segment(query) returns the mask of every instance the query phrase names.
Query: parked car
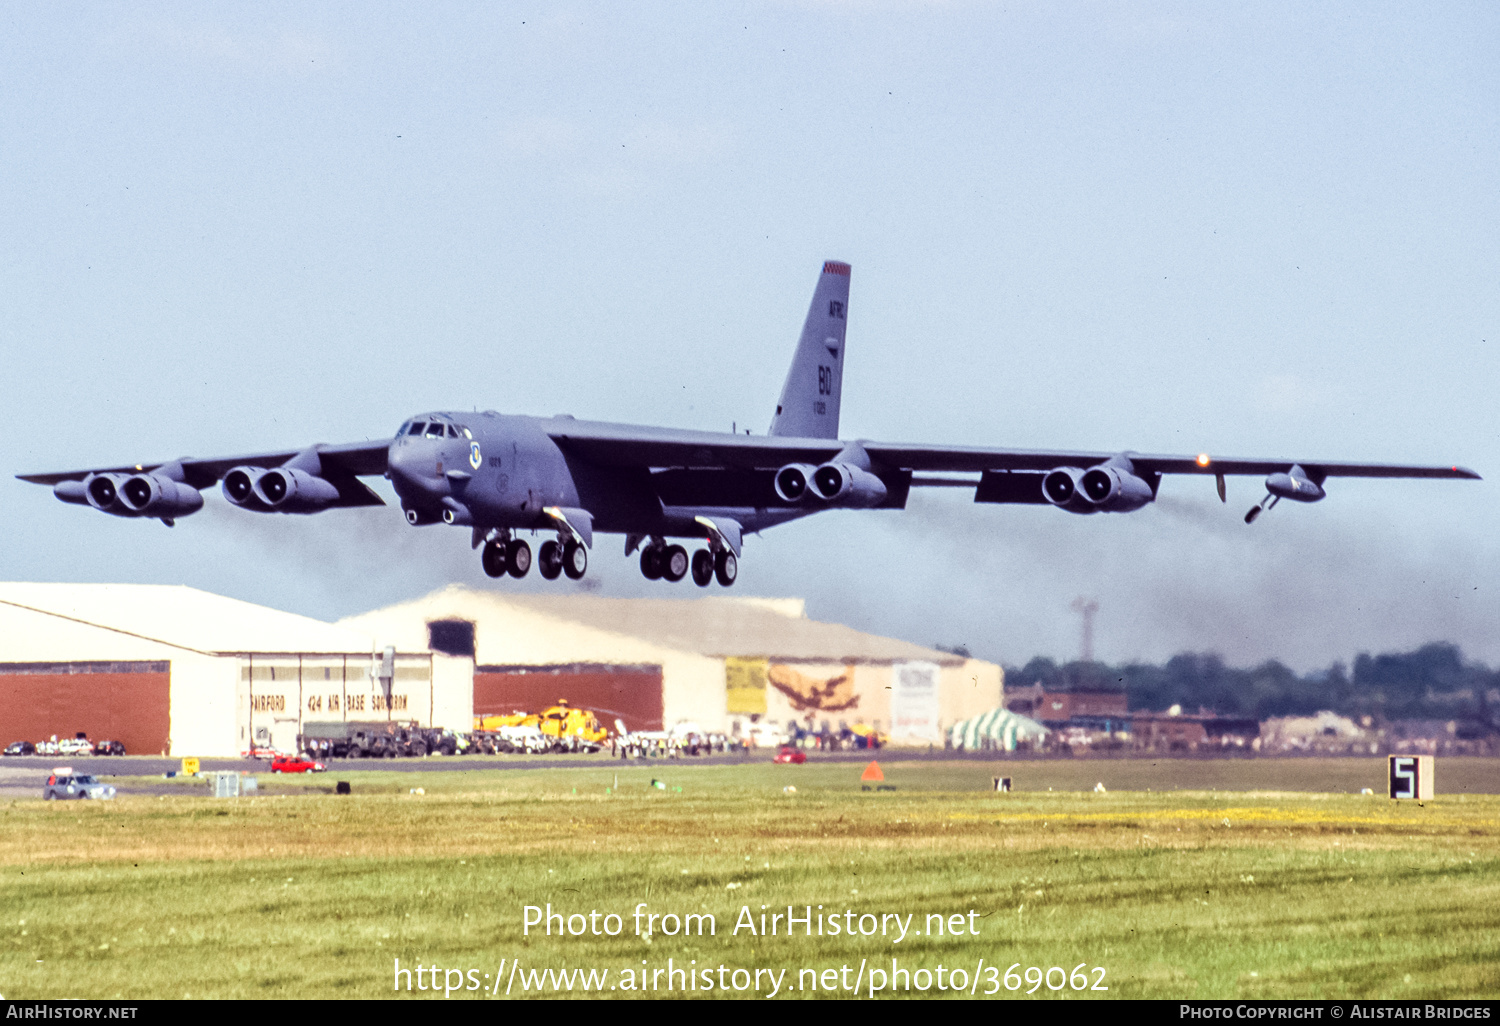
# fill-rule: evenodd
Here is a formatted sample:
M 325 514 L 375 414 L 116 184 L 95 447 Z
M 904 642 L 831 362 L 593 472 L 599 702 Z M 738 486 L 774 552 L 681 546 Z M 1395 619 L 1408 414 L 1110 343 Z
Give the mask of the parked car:
M 12 743 L 5 748 L 3 754 L 7 756 L 16 756 L 33 755 L 37 754 L 36 746 L 32 743 L 28 741 L 18 741 Z
M 126 749 L 122 742 L 114 740 L 102 740 L 94 743 L 93 748 L 93 754 L 97 756 L 122 756 L 126 754 Z
M 74 774 L 69 770 L 61 770 L 53 773 L 48 779 L 43 796 L 44 800 L 63 799 L 95 799 L 106 800 L 114 798 L 116 791 L 114 786 L 105 784 L 88 774 Z
M 56 754 L 63 755 L 93 755 L 93 745 L 86 737 L 82 738 L 63 738 L 57 744 Z
M 801 750 L 792 748 L 788 746 L 783 746 L 773 758 L 773 762 L 777 763 L 796 764 L 802 764 L 806 762 L 806 754 Z
M 283 753 L 277 749 L 265 746 L 256 746 L 242 753 L 242 757 L 247 759 L 270 760 L 283 756 Z
M 326 770 L 326 766 L 322 763 L 297 757 L 277 755 L 272 761 L 271 768 L 273 773 L 293 773 L 320 772 Z

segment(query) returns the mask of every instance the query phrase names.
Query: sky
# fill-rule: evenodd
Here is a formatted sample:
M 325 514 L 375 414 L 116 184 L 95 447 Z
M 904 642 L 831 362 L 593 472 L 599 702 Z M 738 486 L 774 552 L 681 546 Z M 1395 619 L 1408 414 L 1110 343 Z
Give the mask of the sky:
M 331 620 L 457 583 L 505 590 L 694 597 L 695 587 L 645 581 L 616 536 L 601 536 L 585 582 L 489 581 L 463 529 L 406 526 L 397 506 L 303 517 L 242 513 L 210 489 L 204 510 L 170 528 L 65 505 L 11 475 L 382 438 L 418 411 L 478 409 L 703 429 L 765 431 L 823 259 L 853 264 L 841 436 L 891 441 L 1469 465 L 1484 482 L 1330 481 L 1327 501 L 1241 519 L 1263 492 L 1257 479 L 1233 479 L 1223 506 L 1206 478 L 1167 479 L 1156 504 L 1134 514 L 1081 517 L 1044 507 L 975 505 L 960 491 L 920 491 L 904 512 L 831 512 L 748 538 L 736 594 L 807 597 L 809 616 L 1012 664 L 1079 655 L 1078 596 L 1098 600 L 1095 655 L 1111 662 L 1215 651 L 1237 666 L 1277 658 L 1300 670 L 1444 639 L 1500 663 L 1500 550 L 1495 513 L 1500 470 L 1500 292 L 1500 10 L 1491 4 L 1067 3 L 770 0 L 738 3 L 274 4 L 9 5 L 0 15 L 0 361 L 9 430 L 0 434 L 0 580 L 178 583 Z

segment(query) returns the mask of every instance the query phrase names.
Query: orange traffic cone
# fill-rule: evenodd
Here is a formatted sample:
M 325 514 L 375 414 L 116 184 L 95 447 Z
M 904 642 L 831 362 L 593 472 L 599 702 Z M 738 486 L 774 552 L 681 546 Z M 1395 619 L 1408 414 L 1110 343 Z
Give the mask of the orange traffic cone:
M 877 761 L 871 761 L 862 774 L 861 780 L 865 782 L 883 782 L 885 778 L 881 769 Z

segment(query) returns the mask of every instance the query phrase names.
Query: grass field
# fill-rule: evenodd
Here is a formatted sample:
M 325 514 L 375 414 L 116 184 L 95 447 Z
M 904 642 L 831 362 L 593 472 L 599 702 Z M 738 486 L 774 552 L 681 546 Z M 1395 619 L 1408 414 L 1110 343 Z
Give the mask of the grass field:
M 861 791 L 858 765 L 594 765 L 531 771 L 350 772 L 355 794 L 335 797 L 330 776 L 268 780 L 264 797 L 215 801 L 193 787 L 95 804 L 15 800 L 0 806 L 0 990 L 5 997 L 391 997 L 396 967 L 439 966 L 437 994 L 458 980 L 452 996 L 500 999 L 536 995 L 534 972 L 550 997 L 564 971 L 578 997 L 586 969 L 609 996 L 667 993 L 668 969 L 709 970 L 710 995 L 766 996 L 780 971 L 779 997 L 867 994 L 877 968 L 891 997 L 891 969 L 927 970 L 896 996 L 941 996 L 935 970 L 993 996 L 1025 997 L 1037 966 L 1038 997 L 1493 997 L 1500 992 L 1500 801 L 1496 760 L 1440 760 L 1436 801 L 1398 803 L 1354 791 L 1382 786 L 1380 760 L 1312 760 L 888 764 L 889 791 Z M 554 912 L 618 914 L 620 936 L 522 936 L 523 906 L 551 903 Z M 864 919 L 873 936 L 785 936 L 786 906 L 859 927 L 861 917 L 910 916 L 904 940 L 895 919 Z M 644 901 L 646 914 L 713 914 L 714 936 L 638 935 L 631 914 Z M 1089 988 L 1101 979 L 1110 991 L 1048 990 L 1081 963 Z M 1005 796 L 988 790 L 991 774 L 1011 775 L 1022 790 Z M 775 936 L 759 936 L 761 906 L 784 917 Z M 758 933 L 733 929 L 746 907 Z M 1016 992 L 1001 977 L 1016 962 Z

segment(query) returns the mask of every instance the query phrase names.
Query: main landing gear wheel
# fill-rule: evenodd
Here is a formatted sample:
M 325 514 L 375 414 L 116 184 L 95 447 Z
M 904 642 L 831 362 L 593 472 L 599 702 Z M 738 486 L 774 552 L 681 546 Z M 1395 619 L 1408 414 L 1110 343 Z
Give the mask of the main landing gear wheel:
M 584 576 L 587 568 L 587 550 L 576 541 L 570 540 L 564 548 L 562 558 L 562 566 L 564 571 L 570 579 L 578 580 Z
M 737 560 L 733 553 L 727 550 L 722 550 L 715 557 L 715 574 L 721 586 L 728 587 L 734 583 L 737 577 Z
M 644 577 L 649 580 L 656 580 L 662 577 L 662 554 L 660 549 L 653 545 L 649 545 L 641 550 L 640 565 L 641 571 Z
M 507 562 L 507 553 L 506 546 L 503 540 L 496 539 L 484 543 L 481 555 L 481 560 L 484 571 L 490 578 L 498 578 L 506 574 Z
M 515 540 L 509 545 L 507 562 L 509 573 L 517 579 L 525 577 L 531 568 L 532 560 L 532 554 L 529 544 L 523 540 Z
M 564 566 L 562 548 L 558 542 L 550 540 L 541 545 L 538 555 L 538 569 L 544 579 L 554 580 L 562 573 Z
M 673 582 L 680 581 L 687 573 L 689 569 L 689 558 L 687 552 L 682 546 L 673 544 L 665 549 L 661 562 L 662 576 L 667 580 Z
M 712 582 L 715 573 L 714 556 L 708 549 L 700 549 L 693 554 L 691 562 L 691 570 L 694 583 L 701 587 L 706 587 Z

